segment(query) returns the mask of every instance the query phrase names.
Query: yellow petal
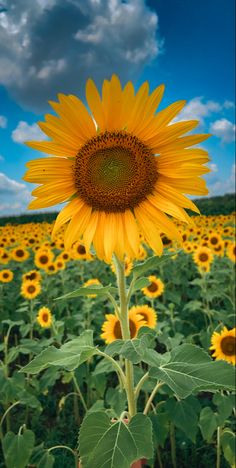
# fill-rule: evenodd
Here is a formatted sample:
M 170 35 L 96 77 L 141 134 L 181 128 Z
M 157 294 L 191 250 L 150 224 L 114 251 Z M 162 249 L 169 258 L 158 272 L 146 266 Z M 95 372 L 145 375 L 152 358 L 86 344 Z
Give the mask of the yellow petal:
M 142 205 L 142 211 L 145 211 L 148 216 L 155 221 L 156 225 L 157 225 L 161 232 L 163 232 L 171 239 L 176 239 L 180 241 L 182 240 L 182 238 L 178 230 L 172 221 L 162 212 L 148 201 L 144 201 L 141 205 Z
M 160 232 L 156 225 L 155 220 L 151 220 L 147 215 L 146 212 L 147 211 L 142 209 L 141 205 L 138 206 L 138 207 L 134 209 L 135 215 L 139 223 L 141 229 L 148 243 L 152 249 L 157 255 L 161 255 L 163 250 L 163 245 L 160 236 Z
M 65 235 L 65 246 L 67 250 L 71 247 L 74 242 L 80 239 L 84 232 L 91 215 L 92 209 L 91 207 L 84 203 L 78 211 L 72 218 L 67 228 Z
M 84 202 L 79 198 L 75 198 L 67 204 L 61 211 L 57 217 L 54 225 L 52 233 L 52 237 L 54 237 L 57 231 L 59 230 L 62 225 L 66 223 L 81 209 L 84 204 Z
M 97 227 L 97 225 L 99 217 L 99 212 L 97 211 L 93 211 L 95 212 L 92 212 L 88 223 L 83 234 L 83 241 L 87 252 L 89 250 L 94 237 Z
M 114 252 L 117 239 L 117 230 L 116 217 L 115 213 L 106 213 L 105 217 L 104 230 L 104 250 L 106 258 L 106 261 L 109 262 L 111 261 L 112 253 Z
M 103 131 L 105 127 L 105 125 L 103 109 L 101 98 L 96 86 L 93 80 L 89 79 L 86 84 L 86 98 L 89 106 L 96 122 L 100 130 Z
M 171 184 L 172 183 L 168 184 L 166 182 L 158 180 L 158 181 L 155 188 L 157 195 L 160 195 L 174 203 L 175 203 L 182 207 L 191 209 L 191 210 L 195 212 L 200 213 L 199 209 L 197 207 L 191 200 L 186 197 L 171 185 Z
M 186 222 L 190 223 L 191 219 L 185 211 L 180 207 L 173 203 L 169 200 L 168 199 L 163 197 L 159 194 L 156 191 L 156 195 L 150 195 L 147 197 L 150 202 L 151 203 L 160 210 L 184 222 Z
M 183 179 L 179 178 L 173 179 L 175 178 L 169 178 L 160 174 L 158 179 L 159 183 L 163 182 L 173 186 L 176 189 L 186 194 L 200 195 L 204 195 L 208 194 L 208 190 L 206 187 L 206 181 L 198 177 L 189 178 Z
M 55 156 L 70 157 L 74 157 L 76 156 L 76 152 L 64 144 L 64 145 L 57 143 L 49 141 L 40 141 L 42 142 L 34 141 L 28 141 L 24 143 L 30 147 L 39 151 L 49 154 L 54 154 Z
M 196 120 L 190 120 L 192 121 L 180 122 L 167 126 L 165 129 L 158 132 L 150 139 L 146 140 L 146 144 L 152 149 L 153 153 L 157 153 L 161 152 L 163 145 L 164 147 L 168 144 L 170 144 L 175 141 L 180 136 L 188 132 L 196 127 L 200 122 Z

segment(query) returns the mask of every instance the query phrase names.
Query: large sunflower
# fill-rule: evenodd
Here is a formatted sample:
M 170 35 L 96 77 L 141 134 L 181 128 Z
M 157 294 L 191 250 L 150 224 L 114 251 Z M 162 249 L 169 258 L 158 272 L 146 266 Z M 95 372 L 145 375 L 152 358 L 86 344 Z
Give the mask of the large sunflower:
M 236 365 L 236 328 L 229 330 L 225 326 L 220 333 L 214 332 L 211 338 L 211 346 L 210 348 L 213 352 L 212 356 L 219 360 L 225 360 L 232 364 Z
M 149 85 L 145 81 L 136 94 L 132 83 L 128 82 L 123 89 L 117 76 L 113 75 L 110 81 L 104 80 L 101 98 L 93 81 L 89 79 L 86 86 L 86 96 L 91 115 L 86 107 L 76 96 L 59 94 L 59 102 L 51 102 L 52 107 L 59 117 L 47 114 L 44 122 L 39 122 L 40 127 L 51 140 L 39 142 L 31 141 L 26 144 L 31 147 L 52 156 L 31 161 L 27 163 L 28 170 L 24 179 L 29 182 L 40 184 L 32 193 L 36 198 L 29 205 L 29 209 L 39 209 L 67 201 L 68 203 L 59 214 L 54 226 L 53 234 L 65 223 L 69 222 L 65 235 L 65 246 L 68 250 L 74 242 L 80 240 L 88 252 L 92 242 L 99 258 L 110 262 L 113 251 L 122 259 L 125 253 L 132 259 L 138 256 L 141 232 L 152 249 L 160 256 L 163 247 L 160 233 L 164 233 L 169 239 L 181 239 L 180 233 L 167 214 L 187 223 L 189 219 L 184 207 L 199 212 L 196 206 L 184 194 L 204 195 L 208 193 L 205 182 L 199 177 L 210 170 L 202 165 L 209 160 L 207 151 L 191 147 L 205 140 L 209 136 L 201 134 L 183 136 L 198 125 L 197 119 L 169 124 L 183 108 L 186 101 L 177 101 L 158 113 L 156 111 L 165 89 L 162 84 L 149 95 Z
M 111 343 L 118 339 L 122 339 L 122 335 L 121 326 L 120 322 L 118 318 L 115 314 L 106 314 L 106 321 L 103 323 L 102 328 L 103 333 L 101 334 L 101 338 L 104 339 L 107 344 Z M 129 323 L 130 335 L 131 339 L 137 337 L 138 331 L 141 327 L 146 325 L 146 323 L 143 319 L 143 316 L 139 315 L 135 310 L 129 310 Z

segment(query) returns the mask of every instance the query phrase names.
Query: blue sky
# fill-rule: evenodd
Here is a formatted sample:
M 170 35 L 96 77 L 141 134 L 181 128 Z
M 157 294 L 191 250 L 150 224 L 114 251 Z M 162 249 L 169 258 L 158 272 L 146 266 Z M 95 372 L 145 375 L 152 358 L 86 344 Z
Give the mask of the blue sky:
M 207 177 L 210 194 L 215 195 L 234 192 L 234 156 L 235 152 L 234 99 L 234 0 L 201 0 L 197 2 L 186 0 L 89 0 L 82 2 L 75 0 L 13 0 L 9 2 L 0 1 L 0 214 L 15 214 L 26 210 L 32 186 L 22 181 L 26 161 L 41 156 L 22 144 L 26 139 L 41 139 L 41 133 L 35 123 L 43 118 L 43 114 L 51 111 L 46 100 L 55 98 L 57 92 L 76 93 L 83 99 L 84 85 L 88 77 L 92 77 L 100 86 L 105 77 L 110 77 L 113 72 L 119 75 L 123 83 L 132 78 L 136 86 L 148 79 L 151 89 L 164 82 L 166 89 L 163 106 L 179 99 L 187 99 L 187 104 L 180 118 L 200 119 L 201 132 L 209 132 L 213 135 L 203 146 L 208 149 L 212 160 L 210 164 L 212 171 Z

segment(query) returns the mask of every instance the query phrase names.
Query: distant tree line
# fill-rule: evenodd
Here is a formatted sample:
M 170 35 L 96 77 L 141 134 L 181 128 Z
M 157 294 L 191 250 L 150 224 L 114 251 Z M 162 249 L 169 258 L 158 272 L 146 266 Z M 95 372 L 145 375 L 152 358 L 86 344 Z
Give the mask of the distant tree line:
M 236 211 L 235 198 L 235 194 L 226 194 L 223 196 L 218 196 L 198 199 L 194 200 L 194 201 L 200 210 L 201 214 L 206 215 L 218 215 L 222 214 L 226 215 Z M 46 222 L 50 223 L 55 220 L 58 213 L 56 212 L 44 213 L 26 213 L 18 215 L 12 216 L 6 216 L 0 217 L 0 227 L 9 223 L 14 224 L 35 223 L 42 222 Z M 195 214 L 191 212 L 190 214 Z

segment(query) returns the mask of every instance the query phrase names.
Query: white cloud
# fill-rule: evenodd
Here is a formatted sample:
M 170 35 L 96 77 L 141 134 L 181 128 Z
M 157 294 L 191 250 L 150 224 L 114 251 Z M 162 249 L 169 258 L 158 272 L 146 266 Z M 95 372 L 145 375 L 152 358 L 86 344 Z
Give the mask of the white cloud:
M 0 173 L 0 196 L 1 200 L 0 207 L 0 214 L 7 214 L 10 212 L 16 214 L 25 210 L 29 201 L 31 197 L 31 194 L 24 183 L 21 183 L 15 180 L 10 178 L 3 173 Z
M 213 174 L 214 173 L 218 172 L 218 166 L 214 163 L 209 163 L 208 166 L 211 170 Z M 209 175 L 211 174 L 210 172 Z
M 226 118 L 222 118 L 222 119 L 217 120 L 211 124 L 210 128 L 210 132 L 214 135 L 221 139 L 223 143 L 230 143 L 234 141 L 235 141 L 235 132 L 236 126 Z
M 7 126 L 7 118 L 5 116 L 1 115 L 0 116 L 0 128 L 6 128 Z
M 0 161 L 4 161 L 5 159 L 1 154 L 0 157 Z
M 234 164 L 233 163 L 229 177 L 224 179 L 225 180 L 219 179 L 215 179 L 211 182 L 210 178 L 208 180 L 209 196 L 212 196 L 223 195 L 227 193 L 234 193 L 235 191 L 235 173 L 236 165 Z
M 19 143 L 23 143 L 27 141 L 34 140 L 45 140 L 45 135 L 40 129 L 36 123 L 30 125 L 26 122 L 24 121 L 20 121 L 17 126 L 12 132 L 12 138 L 14 142 Z
M 203 97 L 196 97 L 189 101 L 175 120 L 177 121 L 184 120 L 190 120 L 195 119 L 199 120 L 201 124 L 205 124 L 204 123 L 205 118 L 210 116 L 214 113 L 219 113 L 222 109 L 222 105 L 221 105 L 217 102 L 209 100 L 209 101 L 204 102 L 204 101 Z
M 74 0 L 12 0 L 7 7 L 0 12 L 0 84 L 4 85 L 19 103 L 36 111 L 41 111 L 47 109 L 47 99 L 55 99 L 57 92 L 84 94 L 84 86 L 87 79 L 91 76 L 96 82 L 100 86 L 104 78 L 110 77 L 112 73 L 118 74 L 123 82 L 133 78 L 137 79 L 141 73 L 144 66 L 148 64 L 162 52 L 163 46 L 163 40 L 158 37 L 158 15 L 150 9 L 145 0 L 88 0 L 84 1 Z

